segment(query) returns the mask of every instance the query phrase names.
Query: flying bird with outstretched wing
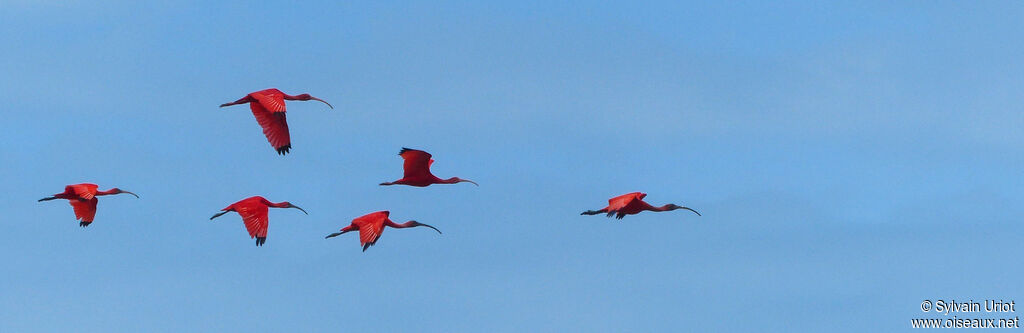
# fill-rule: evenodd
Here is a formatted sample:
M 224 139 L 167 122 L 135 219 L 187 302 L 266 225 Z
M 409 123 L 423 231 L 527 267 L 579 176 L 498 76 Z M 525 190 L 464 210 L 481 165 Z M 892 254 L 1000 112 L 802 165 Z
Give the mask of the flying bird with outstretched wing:
M 608 199 L 608 206 L 599 210 L 589 210 L 581 213 L 581 215 L 589 215 L 604 214 L 608 217 L 614 216 L 618 219 L 622 219 L 624 216 L 629 215 L 637 214 L 643 211 L 652 211 L 657 212 L 670 211 L 680 209 L 690 210 L 700 216 L 701 214 L 691 208 L 680 206 L 673 204 L 668 204 L 658 207 L 653 206 L 643 201 L 647 194 L 639 192 L 633 192 Z
M 398 228 L 408 228 L 421 226 L 428 227 L 435 230 L 440 234 L 441 232 L 435 227 L 412 220 L 401 224 L 392 222 L 389 218 L 389 211 L 378 211 L 358 217 L 352 220 L 351 224 L 343 228 L 338 232 L 327 235 L 325 238 L 330 238 L 338 236 L 351 231 L 359 231 L 360 244 L 364 252 L 368 248 L 376 243 L 384 231 L 385 227 Z
M 219 105 L 223 107 L 240 104 L 249 104 L 252 112 L 270 143 L 280 155 L 287 154 L 291 148 L 290 134 L 286 118 L 286 107 L 285 100 L 292 100 L 303 101 L 314 100 L 322 102 L 333 108 L 328 102 L 307 94 L 293 95 L 286 94 L 275 88 L 271 88 L 248 94 L 244 97 L 236 101 Z
M 268 212 L 270 207 L 277 208 L 295 208 L 307 214 L 305 210 L 286 201 L 278 203 L 274 203 L 260 196 L 254 196 L 239 201 L 224 208 L 221 212 L 214 215 L 209 219 L 212 220 L 229 212 L 235 212 L 240 215 L 251 238 L 256 238 L 256 246 L 262 246 L 266 240 L 269 224 Z
M 442 179 L 437 177 L 431 173 L 430 168 L 434 161 L 431 154 L 421 150 L 406 148 L 402 148 L 398 155 L 402 157 L 404 161 L 403 168 L 404 173 L 402 178 L 392 182 L 386 182 L 379 184 L 383 186 L 396 185 L 406 185 L 420 187 L 424 187 L 433 184 L 453 184 L 463 182 L 468 182 L 478 186 L 478 184 L 470 180 L 454 177 L 446 179 Z
M 114 188 L 104 191 L 99 191 L 97 184 L 83 183 L 82 184 L 66 185 L 64 192 L 55 194 L 52 196 L 44 198 L 38 200 L 39 202 L 60 199 L 64 199 L 68 200 L 74 211 L 77 220 L 80 220 L 80 227 L 86 227 L 92 223 L 96 213 L 98 201 L 97 196 L 110 195 L 125 193 L 130 194 L 138 198 L 136 194 L 131 192 L 122 190 L 118 188 Z

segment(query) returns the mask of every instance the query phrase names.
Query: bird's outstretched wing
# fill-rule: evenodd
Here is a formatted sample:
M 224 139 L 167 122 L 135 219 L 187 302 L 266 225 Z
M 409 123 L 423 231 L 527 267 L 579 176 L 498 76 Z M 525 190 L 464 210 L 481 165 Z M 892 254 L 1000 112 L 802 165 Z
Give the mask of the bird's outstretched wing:
M 609 212 L 616 211 L 620 210 L 635 201 L 642 200 L 645 194 L 638 192 L 634 192 L 615 197 L 608 200 L 609 203 L 608 208 Z
M 262 103 L 249 103 L 251 110 L 257 120 L 270 144 L 276 149 L 279 154 L 287 154 L 291 147 L 290 142 L 290 137 L 285 112 L 272 112 L 265 108 Z
M 352 223 L 357 225 L 359 228 L 361 247 L 362 245 L 364 251 L 369 247 L 375 244 L 380 237 L 384 228 L 385 221 L 387 220 L 389 213 L 385 211 L 368 214 L 360 217 L 353 220 Z
M 399 154 L 404 160 L 403 168 L 404 172 L 403 178 L 412 179 L 416 179 L 429 178 L 431 175 L 429 168 L 433 162 L 432 155 L 424 151 L 406 148 L 402 148 Z
M 286 106 L 284 98 L 284 94 L 279 91 L 270 89 L 252 93 L 249 95 L 267 110 L 273 112 L 286 112 Z
M 80 226 L 84 227 L 89 225 L 95 217 L 98 199 L 94 197 L 87 200 L 68 200 L 73 208 L 77 220 L 80 220 Z
M 245 205 L 238 207 L 239 206 L 234 207 L 235 210 L 242 218 L 246 228 L 251 238 L 260 238 L 265 239 L 267 235 L 268 225 L 268 207 L 264 205 Z
M 66 186 L 65 191 L 73 194 L 82 199 L 87 200 L 93 199 L 98 189 L 98 186 L 94 184 L 77 184 L 75 185 L 70 185 Z

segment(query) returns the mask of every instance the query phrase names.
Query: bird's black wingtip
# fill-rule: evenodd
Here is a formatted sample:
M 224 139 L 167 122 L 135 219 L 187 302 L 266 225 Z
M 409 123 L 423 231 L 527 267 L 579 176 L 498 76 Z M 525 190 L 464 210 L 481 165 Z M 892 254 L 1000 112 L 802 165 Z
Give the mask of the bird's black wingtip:
M 290 144 L 277 148 L 276 149 L 277 153 L 280 155 L 284 155 L 290 152 L 291 146 Z
M 399 155 L 401 155 L 409 151 L 413 151 L 414 149 L 409 148 L 405 147 L 402 147 L 402 148 L 398 154 Z
M 257 237 L 256 240 L 256 245 L 258 246 L 262 246 L 265 242 L 266 241 L 266 237 Z
M 80 223 L 80 227 L 84 227 L 83 228 L 88 226 L 93 222 L 91 221 L 81 221 Z

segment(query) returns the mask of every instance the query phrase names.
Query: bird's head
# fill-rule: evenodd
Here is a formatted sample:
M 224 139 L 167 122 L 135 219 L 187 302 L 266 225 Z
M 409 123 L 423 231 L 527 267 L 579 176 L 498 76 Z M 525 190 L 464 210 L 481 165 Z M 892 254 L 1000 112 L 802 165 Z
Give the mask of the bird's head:
M 289 202 L 286 201 L 281 203 L 281 207 L 284 208 L 294 208 L 298 209 L 307 215 L 308 215 L 308 212 L 307 212 L 303 209 L 297 206 L 292 204 Z
M 137 194 L 127 191 L 118 188 L 114 188 L 109 191 L 113 194 L 118 194 L 125 193 L 130 194 L 136 197 L 136 198 L 140 198 L 139 197 Z
M 442 232 L 436 228 L 430 225 L 426 224 L 420 223 L 418 221 L 412 220 L 414 221 L 410 221 L 407 223 L 415 227 L 416 226 L 420 226 L 427 227 L 433 229 L 439 233 L 440 234 L 442 234 Z
M 320 101 L 321 102 L 328 105 L 333 110 L 333 106 L 329 103 L 321 99 L 314 97 L 309 94 L 303 93 L 305 94 L 296 95 L 295 98 L 297 100 L 307 101 L 312 100 Z
M 673 204 L 668 204 L 663 207 L 666 211 L 670 211 L 679 209 L 683 209 L 691 211 L 695 213 L 699 216 L 701 216 L 702 215 L 698 212 L 690 208 Z
M 453 177 L 449 179 L 448 178 L 447 182 L 454 184 L 454 183 L 467 182 L 471 183 L 477 186 L 479 186 L 476 182 L 466 179 L 462 179 L 458 177 Z

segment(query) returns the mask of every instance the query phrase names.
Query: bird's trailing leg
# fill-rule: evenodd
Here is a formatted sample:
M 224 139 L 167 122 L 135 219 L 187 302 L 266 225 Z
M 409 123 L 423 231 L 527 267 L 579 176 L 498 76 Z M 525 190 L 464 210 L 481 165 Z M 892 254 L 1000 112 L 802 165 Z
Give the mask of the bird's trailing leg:
M 325 239 L 335 237 L 341 235 L 350 231 L 351 230 L 345 230 L 347 231 L 342 231 L 330 234 L 325 237 Z
M 247 95 L 247 96 L 240 99 L 234 102 L 226 103 L 220 105 L 220 107 L 225 107 L 235 105 L 248 103 L 252 101 L 251 97 Z
M 209 219 L 212 220 L 214 220 L 213 219 L 221 216 L 229 212 L 230 211 L 223 211 L 214 215 Z
M 343 234 L 348 232 L 358 230 L 358 227 L 352 225 L 344 227 L 340 231 L 340 232 L 333 233 L 326 236 L 325 239 L 335 237 Z

